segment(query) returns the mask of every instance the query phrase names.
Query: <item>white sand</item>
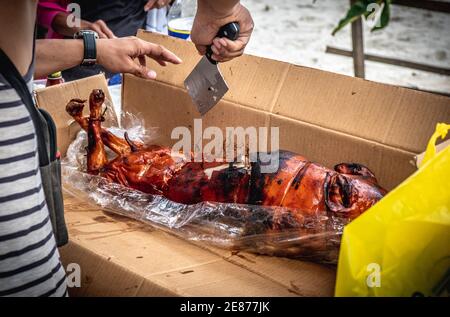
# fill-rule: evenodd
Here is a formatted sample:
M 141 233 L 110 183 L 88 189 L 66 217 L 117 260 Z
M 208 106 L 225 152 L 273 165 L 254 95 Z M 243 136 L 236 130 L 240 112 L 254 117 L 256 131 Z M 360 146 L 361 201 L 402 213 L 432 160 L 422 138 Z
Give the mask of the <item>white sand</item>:
M 349 6 L 349 0 L 309 0 L 241 0 L 252 13 L 255 23 L 255 30 L 246 52 L 252 54 L 285 61 L 296 64 L 330 71 L 353 76 L 353 62 L 351 58 L 325 53 L 326 45 L 351 50 L 350 26 L 347 26 L 333 37 L 331 33 L 340 18 L 344 16 Z M 403 59 L 409 61 L 450 68 L 450 14 L 440 13 L 392 5 L 391 21 L 386 29 L 371 33 L 369 27 L 365 24 L 365 53 Z M 375 81 L 433 91 L 450 93 L 450 77 L 412 69 L 373 62 L 366 62 L 366 78 Z

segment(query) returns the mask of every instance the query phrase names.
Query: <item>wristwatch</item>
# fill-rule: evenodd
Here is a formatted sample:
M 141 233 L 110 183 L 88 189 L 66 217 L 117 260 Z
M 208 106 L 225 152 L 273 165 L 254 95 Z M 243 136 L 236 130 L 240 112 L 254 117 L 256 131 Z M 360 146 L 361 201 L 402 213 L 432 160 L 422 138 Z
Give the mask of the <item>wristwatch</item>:
M 99 37 L 98 35 L 95 31 L 89 30 L 81 30 L 74 34 L 74 39 L 83 39 L 84 47 L 84 56 L 83 60 L 81 64 L 83 66 L 91 66 L 96 64 L 97 55 L 96 48 L 96 39 L 100 38 Z

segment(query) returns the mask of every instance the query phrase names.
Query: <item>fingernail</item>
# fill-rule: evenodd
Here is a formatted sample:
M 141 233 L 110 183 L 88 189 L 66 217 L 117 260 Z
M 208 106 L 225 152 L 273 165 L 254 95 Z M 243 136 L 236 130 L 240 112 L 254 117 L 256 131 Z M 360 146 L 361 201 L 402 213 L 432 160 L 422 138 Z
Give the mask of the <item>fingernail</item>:
M 147 73 L 148 78 L 151 79 L 155 79 L 157 75 L 155 71 L 151 70 Z

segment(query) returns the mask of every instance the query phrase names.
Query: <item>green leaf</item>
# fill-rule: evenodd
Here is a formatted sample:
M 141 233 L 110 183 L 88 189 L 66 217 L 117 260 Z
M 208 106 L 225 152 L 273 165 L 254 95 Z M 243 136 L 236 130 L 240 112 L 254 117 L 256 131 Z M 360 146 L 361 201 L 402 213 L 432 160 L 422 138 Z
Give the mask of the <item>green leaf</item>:
M 386 0 L 388 1 L 385 1 L 384 6 L 382 12 L 380 16 L 380 22 L 379 26 L 374 26 L 376 27 L 372 28 L 371 32 L 383 29 L 384 28 L 388 25 L 390 17 L 390 0 Z
M 338 24 L 332 33 L 333 36 L 340 30 L 345 26 L 350 23 L 357 19 L 366 12 L 366 9 L 367 5 L 363 2 L 367 2 L 365 1 L 357 1 L 357 2 L 353 4 L 349 10 L 344 18 L 340 20 Z
M 390 6 L 391 0 L 359 0 L 352 5 L 344 18 L 340 20 L 338 24 L 335 28 L 332 33 L 333 36 L 346 25 L 354 21 L 362 16 L 366 18 L 374 12 L 366 10 L 370 4 L 373 3 L 380 5 L 384 4 L 380 18 L 380 27 L 373 27 L 372 31 L 378 30 L 384 28 L 388 24 L 390 16 Z

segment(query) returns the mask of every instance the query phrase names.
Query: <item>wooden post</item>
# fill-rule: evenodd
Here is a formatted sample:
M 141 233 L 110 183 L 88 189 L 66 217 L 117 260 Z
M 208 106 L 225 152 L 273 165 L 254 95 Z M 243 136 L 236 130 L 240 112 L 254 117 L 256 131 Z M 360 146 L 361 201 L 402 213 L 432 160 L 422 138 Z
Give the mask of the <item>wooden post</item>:
M 355 77 L 365 78 L 364 52 L 363 34 L 362 19 L 363 18 L 359 18 L 352 22 L 351 27 L 352 45 L 354 68 L 354 73 Z M 350 4 L 353 5 L 357 0 L 350 0 Z

